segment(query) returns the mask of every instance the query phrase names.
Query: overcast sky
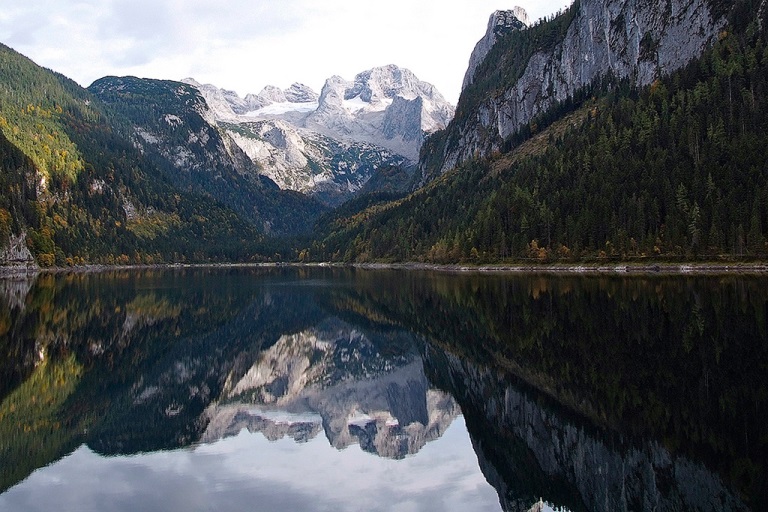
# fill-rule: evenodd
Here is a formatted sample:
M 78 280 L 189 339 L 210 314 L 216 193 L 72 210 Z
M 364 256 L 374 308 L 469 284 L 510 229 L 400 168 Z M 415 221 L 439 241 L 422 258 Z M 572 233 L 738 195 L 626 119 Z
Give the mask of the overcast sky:
M 350 81 L 358 73 L 376 66 L 395 64 L 412 70 L 420 79 L 433 83 L 451 103 L 456 103 L 471 50 L 485 32 L 489 15 L 495 10 L 520 5 L 527 10 L 532 20 L 547 16 L 570 4 L 568 0 L 522 0 L 506 3 L 495 0 L 450 1 L 440 0 L 392 0 L 365 3 L 358 0 L 229 0 L 3 0 L 0 9 L 0 41 L 46 67 L 62 73 L 84 86 L 105 75 L 124 75 L 177 80 L 190 77 L 244 94 L 259 92 L 266 84 L 285 88 L 294 82 L 304 83 L 319 92 L 326 78 L 336 74 Z

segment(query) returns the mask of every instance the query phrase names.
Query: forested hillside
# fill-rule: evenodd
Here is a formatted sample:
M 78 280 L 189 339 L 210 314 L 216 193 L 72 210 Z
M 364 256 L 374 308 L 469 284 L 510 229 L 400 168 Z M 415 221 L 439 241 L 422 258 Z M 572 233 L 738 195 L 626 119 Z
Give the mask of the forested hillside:
M 680 71 L 658 79 L 649 86 L 638 89 L 627 80 L 617 81 L 607 77 L 584 94 L 555 106 L 506 141 L 506 151 L 487 159 L 470 161 L 404 199 L 394 202 L 382 202 L 353 215 L 336 215 L 321 226 L 322 236 L 309 250 L 313 258 L 349 261 L 391 260 L 458 261 L 544 260 L 666 258 L 766 257 L 768 217 L 768 97 L 768 14 L 758 1 L 739 1 L 730 12 L 728 25 L 711 49 Z M 429 140 L 422 153 L 422 161 L 429 157 Z M 464 97 L 456 112 L 461 115 Z
M 130 123 L 124 135 L 133 141 L 176 187 L 220 202 L 269 234 L 289 234 L 306 233 L 324 208 L 319 202 L 297 192 L 280 190 L 274 182 L 262 175 L 250 159 L 225 132 L 209 121 L 213 116 L 204 98 L 194 87 L 180 82 L 122 77 L 105 77 L 93 83 L 88 89 L 118 114 L 125 117 Z
M 0 155 L 2 161 L 0 213 L 0 250 L 6 246 L 10 235 L 26 236 L 26 243 L 35 259 L 42 266 L 88 263 L 147 263 L 169 261 L 235 260 L 249 258 L 253 253 L 253 245 L 262 237 L 257 230 L 229 209 L 210 199 L 178 189 L 116 129 L 126 122 L 105 108 L 98 100 L 71 80 L 44 69 L 7 47 L 0 46 Z

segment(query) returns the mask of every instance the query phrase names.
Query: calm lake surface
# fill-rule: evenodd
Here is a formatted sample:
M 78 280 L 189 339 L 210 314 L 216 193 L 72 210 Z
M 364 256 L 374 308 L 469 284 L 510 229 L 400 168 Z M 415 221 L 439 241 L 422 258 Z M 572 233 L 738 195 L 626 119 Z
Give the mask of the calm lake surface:
M 273 268 L 142 270 L 0 279 L 0 511 L 264 510 L 461 510 L 767 510 L 768 502 L 768 278 L 736 276 L 703 277 L 498 275 L 287 267 Z

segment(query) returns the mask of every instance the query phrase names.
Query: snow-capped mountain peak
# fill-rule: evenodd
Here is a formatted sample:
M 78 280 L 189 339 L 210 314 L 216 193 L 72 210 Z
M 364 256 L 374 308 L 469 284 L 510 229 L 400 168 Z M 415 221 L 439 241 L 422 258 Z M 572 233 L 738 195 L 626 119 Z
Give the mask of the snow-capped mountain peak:
M 283 103 L 288 101 L 286 97 L 285 92 L 281 89 L 275 86 L 267 85 L 258 95 L 258 97 L 268 102 Z
M 431 85 L 420 81 L 410 70 L 398 68 L 395 64 L 371 69 L 358 74 L 355 78 L 353 87 L 345 91 L 345 98 L 350 99 L 359 95 L 363 101 L 370 103 L 384 99 L 393 99 L 398 96 L 407 99 L 413 99 L 418 96 L 433 95 L 435 91 Z
M 319 95 L 313 90 L 310 87 L 300 83 L 294 83 L 287 89 L 284 92 L 287 101 L 294 103 L 313 103 L 318 101 Z
M 393 65 L 388 65 L 361 72 L 351 82 L 337 75 L 327 79 L 319 95 L 306 85 L 295 83 L 287 89 L 271 86 L 264 87 L 258 94 L 248 94 L 242 99 L 235 93 L 189 79 L 183 81 L 199 89 L 219 124 L 266 175 L 281 187 L 308 193 L 327 194 L 335 190 L 326 200 L 333 204 L 361 188 L 380 165 L 409 165 L 416 160 L 425 135 L 445 127 L 453 116 L 454 109 L 431 84 L 421 81 L 409 70 Z M 285 143 L 277 144 L 266 135 L 285 134 L 279 139 Z

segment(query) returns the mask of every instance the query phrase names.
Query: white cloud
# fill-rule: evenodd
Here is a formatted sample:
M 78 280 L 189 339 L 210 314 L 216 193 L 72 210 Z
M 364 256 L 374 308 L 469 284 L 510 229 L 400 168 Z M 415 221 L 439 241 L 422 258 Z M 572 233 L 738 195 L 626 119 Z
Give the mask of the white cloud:
M 339 0 L 312 1 L 304 0 L 211 2 L 204 0 L 83 0 L 76 2 L 4 0 L 0 23 L 0 40 L 45 66 L 65 74 L 85 86 L 105 75 L 132 75 L 176 80 L 189 76 L 243 93 L 257 92 L 267 83 L 285 87 L 298 80 L 319 90 L 325 79 L 335 74 L 350 80 L 359 71 L 391 63 L 410 69 L 423 80 L 434 83 L 450 101 L 456 102 L 470 52 L 485 30 L 488 18 L 494 10 L 521 4 L 535 20 L 565 6 L 568 0 L 523 1 L 500 5 L 486 0 L 463 2 L 396 0 L 380 3 Z

